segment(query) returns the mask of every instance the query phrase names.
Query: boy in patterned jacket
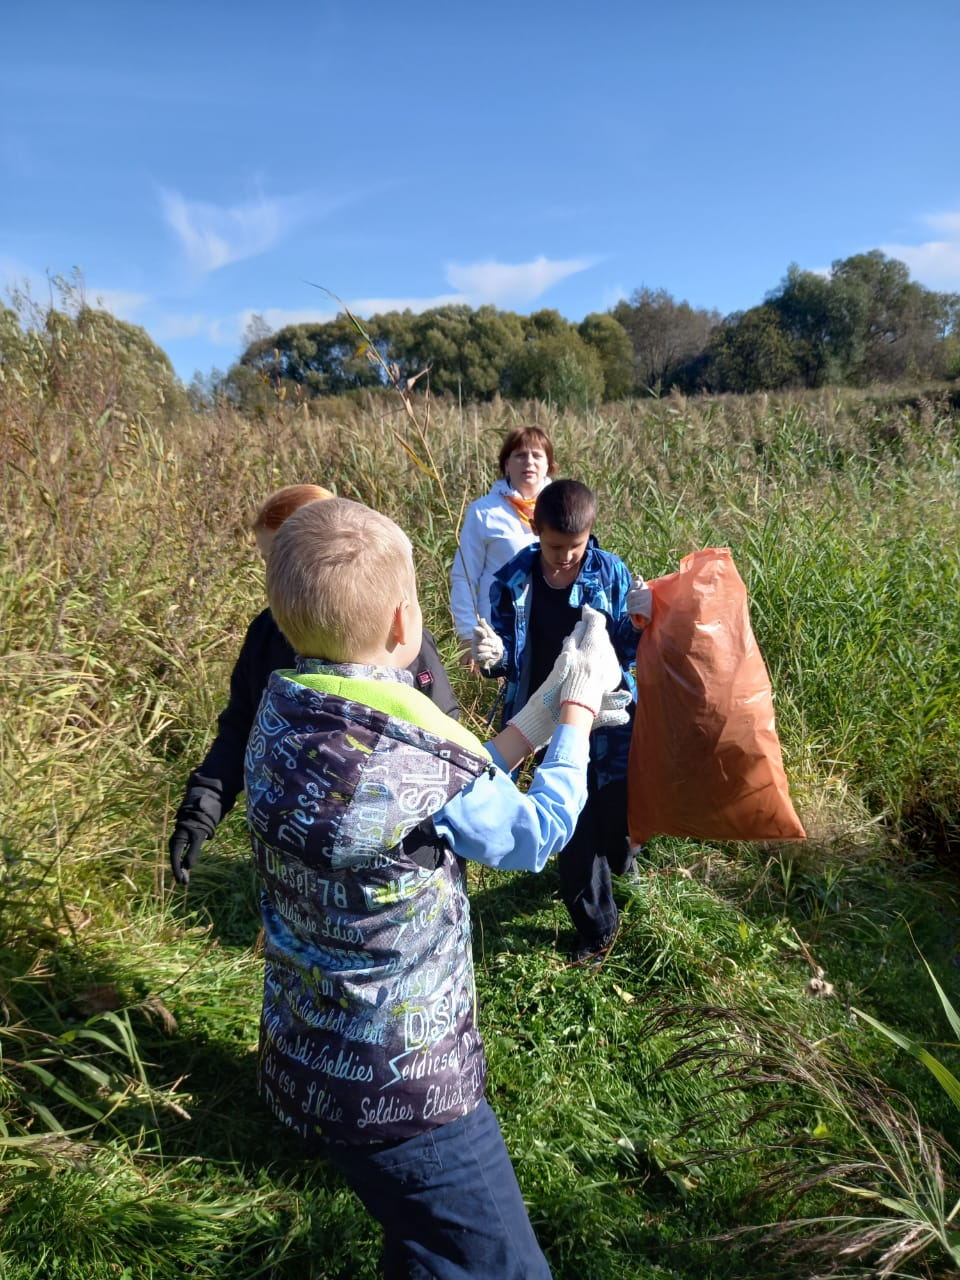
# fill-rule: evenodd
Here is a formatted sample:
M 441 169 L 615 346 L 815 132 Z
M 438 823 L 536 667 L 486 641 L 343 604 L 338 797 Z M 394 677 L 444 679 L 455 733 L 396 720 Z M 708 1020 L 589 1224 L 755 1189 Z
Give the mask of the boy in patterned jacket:
M 546 486 L 537 498 L 532 525 L 540 540 L 521 550 L 495 575 L 490 592 L 490 623 L 482 618 L 475 629 L 472 650 L 475 663 L 485 675 L 505 677 L 504 724 L 552 666 L 565 638 L 579 619 L 584 604 L 602 613 L 620 663 L 622 688 L 629 693 L 631 718 L 637 690 L 631 670 L 641 632 L 652 611 L 651 592 L 642 578 L 633 578 L 620 557 L 602 550 L 592 532 L 597 506 L 594 493 L 582 482 L 562 478 Z M 591 738 L 587 801 L 571 839 L 558 856 L 561 895 L 577 931 L 572 952 L 574 962 L 598 962 L 614 942 L 619 912 L 613 896 L 611 873 L 635 878 L 635 851 L 630 848 L 627 825 L 627 767 L 631 735 L 630 721 L 598 732 Z
M 386 1276 L 548 1278 L 549 1269 L 533 1233 L 496 1118 L 484 1099 L 486 1068 L 476 1006 L 464 857 L 502 868 L 541 870 L 550 854 L 566 843 L 585 798 L 589 735 L 594 724 L 625 719 L 619 665 L 600 616 L 587 610 L 537 691 L 486 746 L 415 688 L 407 668 L 420 649 L 422 624 L 410 542 L 391 520 L 353 501 L 332 499 L 301 507 L 277 531 L 267 570 L 268 598 L 277 623 L 299 657 L 296 668 L 271 674 L 248 744 L 244 771 L 249 830 L 261 889 L 265 966 L 258 1072 L 261 1096 L 279 1120 L 332 1161 L 383 1228 Z M 548 747 L 527 794 L 517 790 L 509 774 L 530 752 Z

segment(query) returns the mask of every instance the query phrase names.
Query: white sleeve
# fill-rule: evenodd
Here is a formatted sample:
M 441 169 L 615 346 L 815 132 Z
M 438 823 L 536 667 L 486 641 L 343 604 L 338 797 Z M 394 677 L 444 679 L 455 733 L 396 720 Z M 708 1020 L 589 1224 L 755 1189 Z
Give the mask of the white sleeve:
M 469 640 L 477 621 L 477 612 L 483 617 L 490 606 L 474 594 L 479 592 L 486 558 L 486 545 L 484 534 L 483 514 L 478 503 L 473 503 L 468 508 L 462 525 L 459 546 L 455 554 L 450 574 L 451 594 L 451 610 L 457 635 L 463 640 Z

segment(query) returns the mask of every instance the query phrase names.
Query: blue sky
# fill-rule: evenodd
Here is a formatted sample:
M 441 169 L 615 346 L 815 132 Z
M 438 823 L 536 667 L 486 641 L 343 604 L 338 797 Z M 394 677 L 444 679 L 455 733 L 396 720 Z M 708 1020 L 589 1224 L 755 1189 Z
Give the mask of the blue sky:
M 216 0 L 147 4 L 50 0 L 45 4 L 7 6 L 0 77 L 0 290 L 25 284 L 41 301 L 49 296 L 47 276 L 81 270 L 87 299 L 142 327 L 166 350 L 182 378 L 227 367 L 240 355 L 250 316 L 261 313 L 272 327 L 333 314 L 323 284 L 360 314 L 461 302 L 527 312 L 548 306 L 577 321 L 645 285 L 724 313 L 758 304 L 793 262 L 812 270 L 874 247 L 907 262 L 913 278 L 933 289 L 960 291 L 960 5 L 957 0 L 671 1 L 514 3 L 290 3 L 278 6 Z

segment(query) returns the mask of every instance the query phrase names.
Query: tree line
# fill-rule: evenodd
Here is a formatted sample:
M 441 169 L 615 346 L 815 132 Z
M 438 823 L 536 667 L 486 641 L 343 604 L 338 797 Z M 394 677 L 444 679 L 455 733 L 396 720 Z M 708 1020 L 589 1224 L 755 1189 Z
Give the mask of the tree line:
M 606 312 L 592 313 L 576 324 L 550 308 L 523 315 L 489 306 L 448 305 L 415 314 L 409 310 L 375 315 L 362 322 L 366 337 L 401 379 L 428 371 L 432 394 L 481 403 L 495 398 L 537 399 L 580 409 L 600 402 L 669 392 L 746 393 L 764 390 L 960 379 L 960 294 L 936 293 L 911 280 L 906 265 L 875 250 L 836 261 L 827 274 L 804 271 L 794 265 L 759 306 L 726 316 L 679 301 L 664 289 L 640 288 Z M 284 401 L 300 402 L 382 387 L 383 364 L 371 360 L 356 326 L 343 314 L 328 322 L 302 323 L 273 332 L 258 318 L 250 328 L 242 356 L 225 374 L 217 370 L 183 388 L 166 355 L 143 330 L 85 304 L 81 280 L 57 278 L 60 306 L 43 307 L 18 293 L 0 311 L 0 379 L 28 377 L 55 390 L 79 346 L 97 353 L 97 378 L 104 404 L 114 412 L 145 413 L 171 420 L 189 403 L 200 409 L 223 398 L 241 411 L 261 413 Z
M 642 287 L 608 311 L 593 313 L 577 324 L 546 308 L 525 316 L 488 306 L 447 305 L 416 314 L 408 310 L 375 315 L 362 322 L 367 338 L 404 379 L 429 368 L 431 393 L 473 401 L 535 398 L 575 407 L 637 395 L 660 395 L 674 387 L 685 393 L 754 391 L 960 377 L 960 295 L 932 292 L 911 279 L 906 265 L 875 250 L 834 262 L 828 274 L 805 271 L 793 264 L 760 306 L 726 316 L 678 301 L 667 290 Z M 343 313 L 330 322 L 293 324 L 273 333 L 256 318 L 241 357 L 211 388 L 242 408 L 253 408 L 271 394 L 309 399 L 382 386 L 382 366 L 371 359 L 352 321 Z

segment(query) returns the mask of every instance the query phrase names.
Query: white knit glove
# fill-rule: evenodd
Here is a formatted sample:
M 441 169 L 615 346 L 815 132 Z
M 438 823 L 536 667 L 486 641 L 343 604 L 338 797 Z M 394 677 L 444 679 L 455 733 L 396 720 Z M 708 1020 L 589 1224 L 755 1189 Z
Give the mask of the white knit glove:
M 573 649 L 577 631 L 582 628 L 582 623 L 578 623 L 574 630 L 564 641 L 551 673 L 530 697 L 522 709 L 509 719 L 508 724 L 512 724 L 526 740 L 533 753 L 548 744 L 559 720 L 561 701 L 561 691 L 570 669 L 570 655 Z
M 646 623 L 652 618 L 653 608 L 653 602 L 652 591 L 643 578 L 639 576 L 632 577 L 630 588 L 626 596 L 626 610 L 630 615 L 635 627 L 637 627 L 636 619 L 637 615 Z
M 474 628 L 471 640 L 471 650 L 474 661 L 483 671 L 489 671 L 499 663 L 503 656 L 504 650 L 503 642 L 486 619 L 481 618 Z
M 602 613 L 585 604 L 582 609 L 582 620 L 568 638 L 574 641 L 569 656 L 570 666 L 561 691 L 561 702 L 572 702 L 590 709 L 595 717 L 599 715 L 604 694 L 617 690 L 622 681 L 622 670 L 606 629 L 606 619 Z
M 594 720 L 591 732 L 599 728 L 603 729 L 622 726 L 629 723 L 630 718 L 628 709 L 632 701 L 630 690 L 624 688 L 604 693 L 601 700 L 599 712 Z

